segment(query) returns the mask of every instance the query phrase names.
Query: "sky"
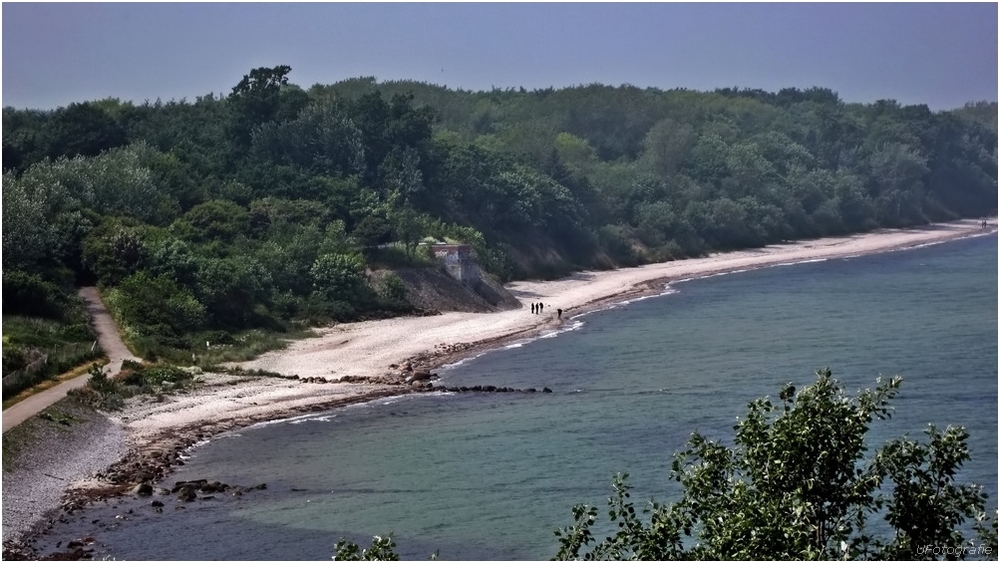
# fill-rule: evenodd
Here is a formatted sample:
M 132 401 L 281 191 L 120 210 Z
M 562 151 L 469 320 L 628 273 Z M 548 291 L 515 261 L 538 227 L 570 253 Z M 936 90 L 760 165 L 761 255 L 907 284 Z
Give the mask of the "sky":
M 381 81 L 409 79 L 469 90 L 516 87 L 531 89 L 596 83 L 704 91 L 724 87 L 757 88 L 769 91 L 817 86 L 833 89 L 845 101 L 866 103 L 892 98 L 903 104 L 926 104 L 933 110 L 953 109 L 969 101 L 998 100 L 998 9 L 996 3 L 831 3 L 436 3 L 2 3 L 2 105 L 20 108 L 50 109 L 76 102 L 113 97 L 138 103 L 227 93 L 254 67 L 290 65 L 289 81 L 303 87 L 370 75 Z

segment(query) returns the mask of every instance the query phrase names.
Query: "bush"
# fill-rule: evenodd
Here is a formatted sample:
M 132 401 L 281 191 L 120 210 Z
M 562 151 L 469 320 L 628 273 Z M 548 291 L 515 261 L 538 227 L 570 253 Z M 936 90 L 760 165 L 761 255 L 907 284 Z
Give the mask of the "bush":
M 942 433 L 930 426 L 926 445 L 905 439 L 891 441 L 866 460 L 865 438 L 871 421 L 891 416 L 890 403 L 902 380 L 879 381 L 877 387 L 850 398 L 828 370 L 820 370 L 815 383 L 798 392 L 790 383 L 779 392 L 779 405 L 764 397 L 749 404 L 749 413 L 737 423 L 733 446 L 692 433 L 687 450 L 675 454 L 671 473 L 684 489 L 679 502 L 667 504 L 649 503 L 647 520 L 638 516 L 630 498 L 627 474 L 615 477 L 615 495 L 609 499 L 609 519 L 618 522 L 618 532 L 583 552 L 595 540 L 589 528 L 596 521 L 597 509 L 583 504 L 574 508 L 574 524 L 557 532 L 561 546 L 556 559 L 654 559 L 658 560 L 801 559 L 921 559 L 931 556 L 920 552 L 920 546 L 962 546 L 966 541 L 960 526 L 972 517 L 980 540 L 996 554 L 996 532 L 984 526 L 986 497 L 979 486 L 955 483 L 955 474 L 969 457 L 964 428 L 949 428 Z M 880 539 L 866 526 L 869 515 L 882 516 L 892 533 Z
M 406 290 L 405 285 L 400 277 L 394 273 L 390 273 L 382 280 L 379 295 L 382 299 L 392 302 L 406 302 Z
M 186 288 L 180 286 L 170 278 L 164 275 L 154 277 L 143 270 L 126 278 L 121 285 L 108 292 L 106 300 L 108 307 L 115 315 L 120 324 L 133 328 L 139 336 L 171 337 L 179 338 L 187 332 L 198 329 L 204 323 L 205 309 Z
M 70 297 L 59 287 L 52 283 L 43 280 L 40 276 L 19 271 L 4 271 L 2 277 L 3 315 L 20 315 L 41 317 L 59 320 L 63 319 L 67 308 L 71 307 Z

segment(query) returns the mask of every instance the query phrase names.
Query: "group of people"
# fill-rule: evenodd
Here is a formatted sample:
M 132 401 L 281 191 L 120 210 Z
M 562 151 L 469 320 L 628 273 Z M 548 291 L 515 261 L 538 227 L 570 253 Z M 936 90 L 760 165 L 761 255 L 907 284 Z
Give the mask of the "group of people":
M 544 307 L 543 303 L 540 302 L 536 304 L 534 303 L 531 304 L 531 314 L 542 314 Z M 557 318 L 561 319 L 562 312 L 563 312 L 561 308 L 557 310 Z

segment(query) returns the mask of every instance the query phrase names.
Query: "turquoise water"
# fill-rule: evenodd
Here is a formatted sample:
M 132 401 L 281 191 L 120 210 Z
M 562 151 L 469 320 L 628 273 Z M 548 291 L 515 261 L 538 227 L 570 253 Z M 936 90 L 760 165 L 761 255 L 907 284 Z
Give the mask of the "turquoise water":
M 918 438 L 928 422 L 969 428 L 973 458 L 961 478 L 985 485 L 995 507 L 997 495 L 997 237 L 988 236 L 880 255 L 791 265 L 676 283 L 672 293 L 576 318 L 576 330 L 494 351 L 442 372 L 445 385 L 550 386 L 553 394 L 439 395 L 386 400 L 243 430 L 203 445 L 168 481 L 201 478 L 245 485 L 266 482 L 269 489 L 240 497 L 193 503 L 186 509 L 152 513 L 143 501 L 88 512 L 66 533 L 93 533 L 105 546 L 100 554 L 123 559 L 329 559 L 339 538 L 359 540 L 392 532 L 404 558 L 425 559 L 437 549 L 442 559 L 548 559 L 558 549 L 553 530 L 571 523 L 571 506 L 582 501 L 603 506 L 615 471 L 629 471 L 637 499 L 669 500 L 676 491 L 668 480 L 669 461 L 693 429 L 728 441 L 736 419 L 754 397 L 776 393 L 783 383 L 809 384 L 817 368 L 829 367 L 852 390 L 874 385 L 877 374 L 905 377 L 893 420 L 876 424 L 869 438 L 873 444 L 907 433 Z M 129 506 L 135 514 L 108 529 L 106 522 Z

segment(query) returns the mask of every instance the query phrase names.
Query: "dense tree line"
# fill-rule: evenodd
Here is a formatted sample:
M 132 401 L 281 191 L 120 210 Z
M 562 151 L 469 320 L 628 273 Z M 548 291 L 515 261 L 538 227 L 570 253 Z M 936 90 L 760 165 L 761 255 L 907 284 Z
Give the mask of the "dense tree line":
M 62 287 L 99 282 L 133 342 L 149 339 L 184 349 L 199 332 L 280 326 L 286 319 L 348 319 L 406 311 L 397 288 L 372 287 L 365 271 L 379 265 L 420 262 L 419 242 L 427 237 L 473 243 L 485 268 L 501 279 L 556 275 L 580 268 L 620 266 L 698 255 L 711 250 L 759 246 L 773 242 L 996 213 L 997 204 L 997 104 L 982 102 L 944 113 L 888 101 L 850 105 L 828 89 L 686 91 L 591 85 L 564 89 L 457 91 L 416 82 L 379 83 L 369 77 L 303 89 L 289 82 L 289 66 L 253 69 L 228 95 L 139 105 L 112 99 L 77 103 L 50 111 L 3 109 L 3 268 L 6 288 L 8 273 L 18 272 Z M 4 301 L 5 314 L 46 307 Z

